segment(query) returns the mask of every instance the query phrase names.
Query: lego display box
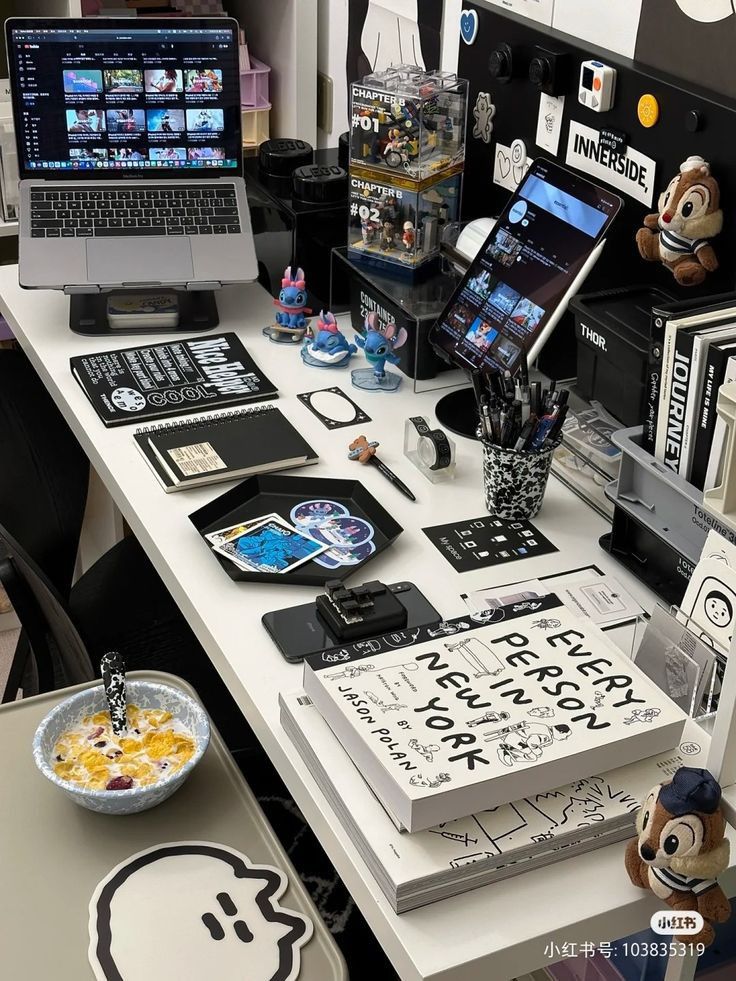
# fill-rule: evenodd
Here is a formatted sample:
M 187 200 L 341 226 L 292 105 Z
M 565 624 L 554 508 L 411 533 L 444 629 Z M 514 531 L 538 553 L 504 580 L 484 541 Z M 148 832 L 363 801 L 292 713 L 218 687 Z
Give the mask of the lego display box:
M 396 273 L 411 273 L 438 256 L 443 226 L 458 219 L 462 175 L 456 173 L 416 186 L 407 181 L 384 180 L 383 175 L 357 171 L 352 167 L 349 182 L 349 208 L 348 247 L 351 257 L 359 261 L 380 266 L 388 273 L 392 267 Z
M 351 85 L 351 116 L 350 167 L 365 168 L 419 182 L 443 173 L 460 171 L 463 167 L 468 87 L 468 82 L 447 71 L 425 72 L 416 66 L 398 65 L 369 75 Z

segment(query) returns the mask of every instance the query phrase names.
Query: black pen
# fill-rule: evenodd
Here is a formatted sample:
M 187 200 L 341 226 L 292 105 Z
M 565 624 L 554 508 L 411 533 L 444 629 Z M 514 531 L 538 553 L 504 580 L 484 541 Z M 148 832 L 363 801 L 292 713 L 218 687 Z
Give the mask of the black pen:
M 380 460 L 374 455 L 371 460 L 372 464 L 377 467 L 380 472 L 403 494 L 412 501 L 416 501 L 416 497 L 407 486 L 402 482 L 398 476 L 394 473 Z
M 524 424 L 514 446 L 514 451 L 520 451 L 524 449 L 535 428 L 536 420 L 534 420 L 530 417 Z
M 525 349 L 522 353 L 521 370 L 521 382 L 522 388 L 528 388 L 529 384 L 528 357 Z
M 530 411 L 532 415 L 539 417 L 542 413 L 541 383 L 539 381 L 531 382 L 530 391 Z
M 376 449 L 380 443 L 376 441 L 368 442 L 365 436 L 359 436 L 349 444 L 349 459 L 358 461 L 363 464 L 371 463 L 403 494 L 412 501 L 416 501 L 416 497 L 406 485 L 376 456 Z

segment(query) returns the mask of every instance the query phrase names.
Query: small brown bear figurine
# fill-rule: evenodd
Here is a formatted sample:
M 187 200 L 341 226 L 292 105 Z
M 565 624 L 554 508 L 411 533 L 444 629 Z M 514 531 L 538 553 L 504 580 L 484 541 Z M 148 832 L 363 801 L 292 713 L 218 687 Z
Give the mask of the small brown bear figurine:
M 718 269 L 718 260 L 709 240 L 721 232 L 724 214 L 720 208 L 720 192 L 718 182 L 712 177 L 709 166 L 701 156 L 691 156 L 680 166 L 680 172 L 670 183 L 658 200 L 658 212 L 644 216 L 644 227 L 637 232 L 636 240 L 641 257 L 649 261 L 660 261 L 672 272 L 677 282 L 684 286 L 694 286 L 703 282 L 707 273 Z
M 710 945 L 714 938 L 713 922 L 725 922 L 730 916 L 730 903 L 715 878 L 729 866 L 729 841 L 724 837 L 726 822 L 720 807 L 721 789 L 714 777 L 705 769 L 682 767 L 676 771 L 671 782 L 655 786 L 647 797 L 637 815 L 636 823 L 638 837 L 629 842 L 626 850 L 625 867 L 633 884 L 651 892 L 676 911 L 698 911 L 704 919 L 704 925 L 700 933 L 676 936 L 676 940 L 686 943 Z

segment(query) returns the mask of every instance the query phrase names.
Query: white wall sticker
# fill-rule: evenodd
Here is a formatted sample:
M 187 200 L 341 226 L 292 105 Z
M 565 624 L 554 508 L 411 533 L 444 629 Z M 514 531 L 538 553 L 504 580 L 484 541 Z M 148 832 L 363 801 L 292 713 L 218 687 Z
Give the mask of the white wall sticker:
M 734 4 L 733 0 L 696 0 L 676 0 L 677 6 L 688 16 L 692 19 L 704 23 L 711 23 L 720 21 L 734 14 Z
M 578 0 L 555 0 L 552 27 L 582 40 L 597 44 L 606 49 L 630 57 L 634 54 L 641 9 L 643 0 L 586 0 L 582 3 Z M 702 0 L 690 0 L 693 4 L 704 5 Z
M 361 36 L 361 46 L 374 71 L 382 70 L 393 64 L 406 63 L 415 64 L 426 69 L 419 33 L 417 4 L 416 0 L 370 0 Z
M 479 92 L 476 99 L 475 105 L 472 111 L 474 122 L 472 129 L 472 136 L 477 139 L 481 140 L 485 143 L 490 143 L 493 129 L 493 121 L 496 111 L 496 107 L 493 103 L 490 93 L 484 92 Z
M 565 96 L 555 97 L 542 92 L 540 96 L 536 136 L 536 144 L 551 154 L 556 156 L 558 152 L 564 109 Z
M 555 0 L 488 0 L 491 4 L 551 27 Z
M 514 162 L 511 147 L 497 142 L 495 147 L 494 160 L 493 182 L 513 192 L 520 182 L 533 162 L 533 159 L 527 156 L 524 161 Z
M 460 35 L 463 41 L 468 45 L 472 45 L 477 37 L 478 29 L 478 13 L 474 10 L 463 10 L 460 15 L 459 23 L 460 25 Z
M 617 154 L 599 142 L 599 131 L 571 120 L 570 125 L 566 157 L 566 164 L 576 168 L 592 178 L 600 180 L 646 205 L 651 207 L 654 196 L 656 171 L 656 162 L 650 158 L 631 147 L 627 148 L 625 153 Z

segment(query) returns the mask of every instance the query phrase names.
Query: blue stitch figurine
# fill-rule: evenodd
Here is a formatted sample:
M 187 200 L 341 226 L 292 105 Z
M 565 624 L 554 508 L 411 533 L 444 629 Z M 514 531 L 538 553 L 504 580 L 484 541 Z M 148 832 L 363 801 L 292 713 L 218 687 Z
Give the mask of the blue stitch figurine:
M 292 275 L 292 266 L 287 266 L 281 282 L 281 289 L 278 298 L 273 300 L 274 305 L 279 309 L 275 316 L 276 323 L 265 328 L 262 332 L 273 341 L 279 343 L 298 343 L 303 339 L 309 323 L 303 314 L 313 312 L 306 306 L 307 294 L 304 271 L 301 267 L 297 268 L 296 273 Z
M 364 351 L 367 360 L 372 369 L 356 369 L 350 374 L 353 385 L 362 389 L 395 391 L 401 383 L 401 376 L 385 370 L 386 362 L 395 365 L 401 360 L 393 351 L 405 343 L 408 335 L 405 328 L 397 328 L 395 323 L 390 322 L 382 332 L 378 325 L 378 314 L 372 311 L 365 317 L 365 337 L 356 335 L 356 342 Z
M 351 357 L 357 350 L 356 346 L 348 342 L 344 335 L 339 329 L 334 315 L 330 312 L 320 311 L 317 324 L 317 330 L 314 336 L 305 340 L 301 350 L 301 357 L 305 364 L 317 367 L 343 367 L 347 365 Z

